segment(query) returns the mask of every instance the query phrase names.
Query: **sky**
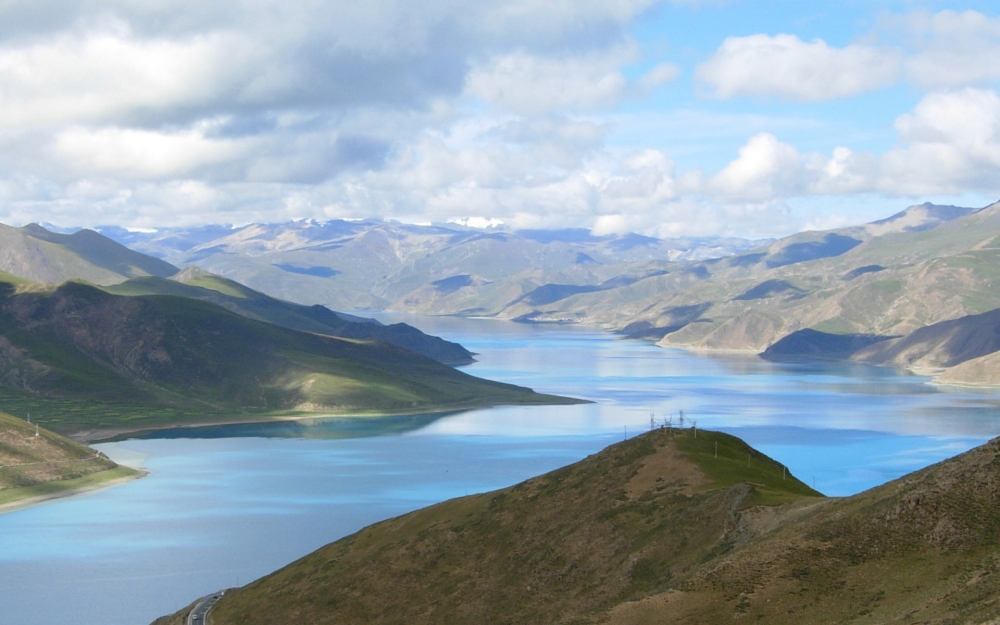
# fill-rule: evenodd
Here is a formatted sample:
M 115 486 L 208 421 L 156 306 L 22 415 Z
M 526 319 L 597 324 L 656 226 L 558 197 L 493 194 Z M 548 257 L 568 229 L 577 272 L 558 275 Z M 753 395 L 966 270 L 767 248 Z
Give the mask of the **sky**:
M 12 225 L 40 222 L 66 226 L 117 225 L 134 229 L 378 217 L 413 223 L 449 222 L 527 228 L 586 227 L 598 234 L 637 232 L 653 236 L 770 237 L 872 221 L 924 201 L 982 207 L 1000 199 L 1000 8 L 994 2 L 655 0 L 366 0 L 0 0 L 0 222 Z

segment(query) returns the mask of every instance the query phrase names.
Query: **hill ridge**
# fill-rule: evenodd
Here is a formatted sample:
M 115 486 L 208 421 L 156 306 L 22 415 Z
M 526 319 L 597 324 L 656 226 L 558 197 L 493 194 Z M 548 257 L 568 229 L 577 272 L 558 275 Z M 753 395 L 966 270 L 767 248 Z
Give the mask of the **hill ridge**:
M 211 614 L 216 625 L 304 621 L 311 623 L 605 623 L 611 625 L 725 623 L 993 623 L 1000 610 L 1000 439 L 852 497 L 825 499 L 784 472 L 783 467 L 726 434 L 690 430 L 657 430 L 616 444 L 577 463 L 502 490 L 451 500 L 365 528 L 246 586 L 227 592 Z M 179 624 L 180 614 L 156 620 L 156 625 Z

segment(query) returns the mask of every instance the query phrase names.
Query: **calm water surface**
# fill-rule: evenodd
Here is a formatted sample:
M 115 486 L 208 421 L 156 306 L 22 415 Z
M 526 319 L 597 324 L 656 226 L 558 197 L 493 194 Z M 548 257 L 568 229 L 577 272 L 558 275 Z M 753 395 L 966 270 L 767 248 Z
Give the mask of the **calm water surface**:
M 596 401 L 584 406 L 500 408 L 448 415 L 224 427 L 164 432 L 154 437 L 98 445 L 113 459 L 149 469 L 149 478 L 78 497 L 0 515 L 0 623 L 143 625 L 209 592 L 250 581 L 370 523 L 445 499 L 502 487 L 580 459 L 627 435 L 648 429 L 651 413 L 658 420 L 682 410 L 702 428 L 720 429 L 739 436 L 789 466 L 794 474 L 831 496 L 855 493 L 975 446 L 1000 432 L 1000 396 L 987 393 L 938 391 L 917 377 L 872 367 L 832 364 L 773 364 L 751 357 L 710 357 L 654 347 L 579 328 L 542 328 L 485 320 L 405 318 L 422 329 L 460 342 L 481 355 L 469 373 Z

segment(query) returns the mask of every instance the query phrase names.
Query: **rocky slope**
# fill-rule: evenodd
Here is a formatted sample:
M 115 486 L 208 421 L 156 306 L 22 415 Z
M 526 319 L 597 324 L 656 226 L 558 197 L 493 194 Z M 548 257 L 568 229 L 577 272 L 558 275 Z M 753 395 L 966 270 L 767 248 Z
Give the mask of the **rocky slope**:
M 581 462 L 505 490 L 454 500 L 375 525 L 330 545 L 276 573 L 226 595 L 211 614 L 214 624 L 294 622 L 325 623 L 543 623 L 580 622 L 625 600 L 642 597 L 675 579 L 686 578 L 704 559 L 728 548 L 738 528 L 740 511 L 759 502 L 773 503 L 817 494 L 790 476 L 783 481 L 782 467 L 729 436 L 701 432 L 697 440 L 663 430 L 617 445 Z
M 916 206 L 882 222 L 827 232 L 801 233 L 755 250 L 719 260 L 670 264 L 661 272 L 606 289 L 572 293 L 540 303 L 521 299 L 506 306 L 499 316 L 524 320 L 598 323 L 632 337 L 657 340 L 664 346 L 768 352 L 768 356 L 854 358 L 868 362 L 919 367 L 952 367 L 994 351 L 1000 344 L 988 339 L 992 317 L 975 317 L 1000 308 L 1000 203 L 977 210 L 926 205 Z M 999 383 L 1000 379 L 989 374 L 995 370 L 980 363 L 972 374 L 951 373 L 947 379 Z M 944 336 L 954 331 L 966 336 L 964 347 Z M 864 353 L 856 353 L 867 343 L 876 343 Z

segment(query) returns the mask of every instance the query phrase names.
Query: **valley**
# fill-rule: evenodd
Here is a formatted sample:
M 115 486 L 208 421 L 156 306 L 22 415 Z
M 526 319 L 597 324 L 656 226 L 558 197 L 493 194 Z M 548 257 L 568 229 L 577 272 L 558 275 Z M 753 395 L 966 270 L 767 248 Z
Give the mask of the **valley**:
M 68 279 L 46 284 L 29 281 L 13 253 L 7 257 L 5 267 L 25 275 L 0 274 L 0 400 L 8 410 L 45 414 L 45 427 L 86 440 L 160 427 L 323 415 L 376 415 L 448 411 L 508 403 L 571 403 L 576 400 L 534 393 L 530 389 L 478 379 L 448 366 L 472 363 L 473 355 L 459 345 L 426 335 L 407 324 L 384 325 L 374 320 L 339 314 L 321 306 L 302 306 L 272 298 L 234 282 L 193 269 L 182 271 L 155 259 L 130 251 L 92 231 L 58 236 L 35 226 L 6 232 L 27 241 L 49 241 L 36 252 L 69 274 Z M 99 286 L 82 281 L 96 257 L 104 266 L 122 269 L 115 284 Z M 142 275 L 138 267 L 155 267 L 162 275 Z
M 275 295 L 303 303 L 319 301 L 343 307 L 381 308 L 414 313 L 488 317 L 534 323 L 596 325 L 626 336 L 689 349 L 768 352 L 768 357 L 811 357 L 848 359 L 931 372 L 943 384 L 1000 385 L 1000 373 L 990 352 L 956 358 L 950 347 L 929 345 L 927 336 L 949 331 L 946 322 L 980 328 L 988 317 L 974 317 L 1000 308 L 1000 292 L 996 288 L 1000 232 L 1000 203 L 977 209 L 924 203 L 872 223 L 820 232 L 804 232 L 762 245 L 749 241 L 689 240 L 684 242 L 628 236 L 599 238 L 582 231 L 471 232 L 457 228 L 408 226 L 379 222 L 304 222 L 267 226 L 259 224 L 222 234 L 218 229 L 121 237 L 136 247 L 183 264 L 192 262 Z M 824 348 L 865 336 L 888 341 L 878 349 Z M 806 347 L 790 339 L 803 329 L 832 338 Z M 927 345 L 923 352 L 889 353 L 886 349 L 903 340 Z M 374 299 L 359 296 L 359 289 L 374 295 Z M 789 351 L 798 344 L 807 351 Z
M 668 397 L 656 399 L 649 418 L 682 407 L 701 422 L 678 431 L 672 423 L 626 443 L 645 449 L 613 461 L 618 445 L 583 462 L 619 469 L 562 469 L 560 475 L 588 474 L 567 485 L 546 475 L 500 493 L 513 508 L 506 514 L 495 493 L 466 496 L 377 525 L 346 538 L 221 600 L 212 618 L 283 620 L 293 618 L 335 622 L 410 619 L 548 620 L 565 613 L 575 622 L 633 623 L 665 609 L 678 611 L 680 622 L 742 618 L 749 613 L 770 623 L 836 613 L 845 620 L 880 611 L 886 618 L 918 603 L 911 588 L 887 578 L 883 589 L 870 595 L 857 589 L 872 567 L 904 567 L 932 556 L 939 543 L 912 543 L 901 564 L 849 556 L 858 538 L 846 529 L 824 539 L 817 572 L 801 572 L 802 542 L 816 541 L 832 518 L 894 503 L 827 499 L 741 440 L 703 429 L 721 421 L 693 395 L 667 399 L 680 378 L 662 381 Z M 544 406 L 578 415 L 579 400 L 606 402 L 624 389 L 598 393 L 560 378 L 535 393 L 538 372 L 511 379 L 446 330 L 442 338 L 416 331 L 389 313 L 377 313 L 378 321 L 308 303 L 292 303 L 191 264 L 166 275 L 121 274 L 113 284 L 93 285 L 76 279 L 44 285 L 12 272 L 6 274 L 0 321 L 6 341 L 3 399 L 12 410 L 45 414 L 45 425 L 90 441 L 122 434 L 187 438 L 221 435 L 316 437 L 408 437 L 462 419 L 466 411 L 486 406 Z M 933 373 L 949 383 L 992 384 L 996 321 L 989 280 L 993 207 L 978 210 L 922 205 L 884 222 L 829 232 L 805 233 L 717 259 L 620 259 L 588 269 L 587 278 L 560 273 L 559 282 L 505 281 L 497 291 L 477 274 L 456 274 L 435 282 L 430 300 L 410 294 L 395 303 L 445 314 L 491 325 L 503 335 L 512 324 L 529 332 L 565 332 L 594 323 L 667 353 L 673 348 L 762 354 L 732 357 L 741 379 L 757 370 L 810 371 L 823 362 L 861 367 L 879 393 L 894 393 L 868 365 L 904 367 Z M 943 597 L 965 592 L 956 581 L 980 574 L 976 563 L 989 552 L 947 562 L 959 574 L 934 587 L 919 609 L 933 618 Z M 354 590 L 333 596 L 322 575 L 299 568 L 336 549 L 337 577 Z M 437 308 L 446 300 L 485 303 L 502 291 L 509 299 L 499 307 Z M 691 445 L 721 442 L 725 467 Z M 899 284 L 893 300 L 874 297 L 886 275 Z M 590 544 L 589 553 L 546 551 L 542 545 Z M 493 257 L 512 251 L 504 237 L 488 237 Z M 506 552 L 518 562 L 539 562 L 528 571 L 491 557 Z M 645 429 L 635 417 L 618 413 L 625 432 Z M 747 587 L 741 572 L 763 566 L 757 586 Z M 340 274 L 331 269 L 295 274 L 332 281 Z M 336 416 L 370 419 L 370 427 L 320 418 Z M 737 424 L 748 418 L 743 405 L 720 422 Z M 447 329 L 448 323 L 423 316 L 418 326 Z M 526 345 L 514 340 L 507 354 L 518 362 Z M 978 593 L 967 602 L 977 610 L 992 609 Z M 681 528 L 672 542 L 659 539 L 665 526 Z M 461 365 L 499 383 L 475 378 L 448 365 Z M 788 407 L 788 422 L 802 422 L 801 407 Z M 267 430 L 287 418 L 302 419 L 304 424 Z M 782 556 L 769 560 L 749 545 L 759 545 Z M 811 599 L 801 605 L 787 598 L 788 591 Z M 369 541 L 374 551 L 343 550 Z M 805 579 L 795 588 L 772 579 Z M 906 256 L 911 244 L 930 252 Z M 937 528 L 943 521 L 935 517 L 919 522 Z M 375 571 L 395 571 L 390 584 Z M 533 581 L 519 587 L 509 575 Z M 900 388 L 924 387 L 918 378 Z M 426 557 L 442 569 L 424 569 Z M 889 430 L 913 429 L 900 421 Z
M 981 0 L 823 3 L 686 0 L 407 2 L 9 0 L 0 3 L 0 625 L 550 624 L 1000 625 L 1000 63 L 1000 4 Z

